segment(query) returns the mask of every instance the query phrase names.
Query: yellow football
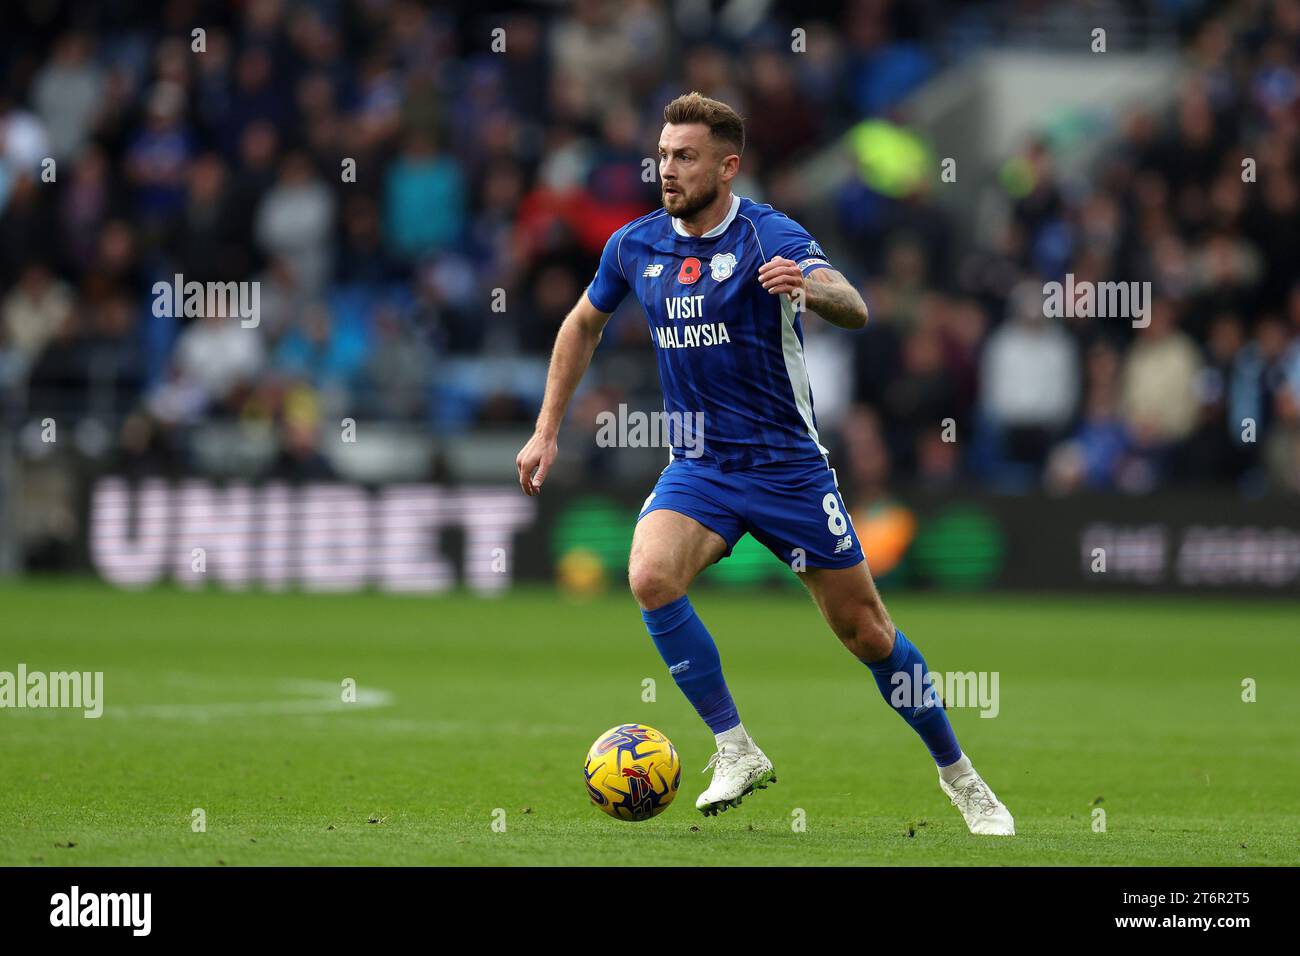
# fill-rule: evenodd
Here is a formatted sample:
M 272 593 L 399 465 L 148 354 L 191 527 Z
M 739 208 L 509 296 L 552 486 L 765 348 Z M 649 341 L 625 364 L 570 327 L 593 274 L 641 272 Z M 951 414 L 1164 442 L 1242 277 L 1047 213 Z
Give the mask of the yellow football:
M 593 744 L 588 752 L 584 773 L 587 791 L 591 801 L 603 811 L 616 819 L 637 822 L 649 819 L 664 811 L 675 798 L 680 782 L 681 766 L 675 747 L 665 735 L 651 727 L 632 723 L 617 726 L 603 733 Z

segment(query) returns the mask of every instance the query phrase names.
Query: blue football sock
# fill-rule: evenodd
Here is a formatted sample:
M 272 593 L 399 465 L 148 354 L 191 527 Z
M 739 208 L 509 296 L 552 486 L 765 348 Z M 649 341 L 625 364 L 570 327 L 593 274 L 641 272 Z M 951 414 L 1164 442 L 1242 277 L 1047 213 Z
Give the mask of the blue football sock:
M 723 677 L 719 655 L 715 643 L 685 595 L 675 601 L 651 611 L 642 610 L 642 617 L 653 640 L 676 683 L 713 732 L 717 734 L 737 726 L 740 722 L 734 702 Z
M 865 662 L 872 672 L 882 695 L 892 708 L 919 734 L 939 767 L 949 766 L 961 758 L 962 753 L 942 703 L 929 680 L 923 679 L 928 669 L 921 652 L 896 628 L 894 648 L 887 658 L 873 662 Z

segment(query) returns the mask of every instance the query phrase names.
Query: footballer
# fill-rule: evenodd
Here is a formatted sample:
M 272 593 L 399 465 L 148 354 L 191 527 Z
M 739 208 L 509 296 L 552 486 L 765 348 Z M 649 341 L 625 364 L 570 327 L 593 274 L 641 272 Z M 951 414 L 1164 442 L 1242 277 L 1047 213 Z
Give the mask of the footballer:
M 842 329 L 861 329 L 869 320 L 866 303 L 801 226 L 777 210 L 731 193 L 744 148 L 744 122 L 731 106 L 692 92 L 667 105 L 658 150 L 663 207 L 620 228 L 608 239 L 594 277 L 558 332 L 535 432 L 517 456 L 518 479 L 525 494 L 538 495 L 557 454 L 557 436 L 567 407 L 611 315 L 630 292 L 647 314 L 669 420 L 705 423 L 688 457 L 674 440 L 672 456 L 637 518 L 629 562 L 629 583 L 648 631 L 676 683 L 715 735 L 714 777 L 695 805 L 708 816 L 740 804 L 743 797 L 776 781 L 774 767 L 743 725 L 724 677 L 716 644 L 686 594 L 699 572 L 728 555 L 746 532 L 799 572 L 830 628 L 849 651 L 868 668 L 885 700 L 921 738 L 937 765 L 940 785 L 974 834 L 1014 835 L 1014 819 L 962 752 L 943 705 L 931 688 L 895 693 L 928 668 L 920 650 L 895 627 L 874 585 L 818 430 L 803 352 L 800 312 L 808 310 Z

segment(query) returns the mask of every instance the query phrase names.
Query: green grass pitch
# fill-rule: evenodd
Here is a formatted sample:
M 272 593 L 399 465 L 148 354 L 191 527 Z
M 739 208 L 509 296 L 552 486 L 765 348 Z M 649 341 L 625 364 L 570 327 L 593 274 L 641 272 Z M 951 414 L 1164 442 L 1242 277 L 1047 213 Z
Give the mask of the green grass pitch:
M 0 671 L 104 671 L 106 708 L 97 721 L 68 710 L 0 710 L 0 865 L 873 864 L 1295 865 L 1300 827 L 1300 631 L 1294 602 L 886 594 L 893 615 L 937 671 L 999 671 L 1001 714 L 989 720 L 966 708 L 951 711 L 961 744 L 1017 818 L 1017 837 L 973 838 L 938 788 L 932 763 L 918 739 L 882 702 L 867 670 L 839 647 L 804 596 L 700 591 L 693 601 L 720 643 L 726 673 L 746 724 L 775 763 L 780 783 L 707 821 L 693 807 L 713 739 L 671 682 L 624 591 L 580 603 L 540 589 L 493 599 L 153 591 L 129 594 L 86 582 L 27 582 L 0 586 Z M 684 764 L 681 793 L 665 814 L 639 825 L 612 821 L 588 803 L 580 771 L 587 747 L 609 725 L 633 721 L 654 725 L 674 739 Z M 340 701 L 343 679 L 357 681 L 357 703 Z M 1258 701 L 1242 702 L 1242 679 L 1256 680 Z M 644 678 L 657 681 L 657 701 L 642 701 Z M 1105 810 L 1105 832 L 1093 832 L 1093 808 Z M 206 832 L 191 829 L 194 809 L 206 814 Z

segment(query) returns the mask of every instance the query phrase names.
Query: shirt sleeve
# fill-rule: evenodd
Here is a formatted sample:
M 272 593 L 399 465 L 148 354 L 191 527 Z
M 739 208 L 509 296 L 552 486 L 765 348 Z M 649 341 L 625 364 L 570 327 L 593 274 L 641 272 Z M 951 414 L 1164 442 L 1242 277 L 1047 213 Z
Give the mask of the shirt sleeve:
M 783 214 L 777 214 L 765 217 L 759 229 L 762 248 L 768 259 L 779 257 L 794 261 L 805 276 L 818 269 L 832 267 L 819 244 L 801 225 Z
M 595 275 L 586 290 L 587 298 L 597 310 L 604 313 L 613 313 L 621 303 L 630 290 L 619 259 L 619 244 L 624 234 L 626 226 L 613 233 L 608 240 L 603 251 Z

